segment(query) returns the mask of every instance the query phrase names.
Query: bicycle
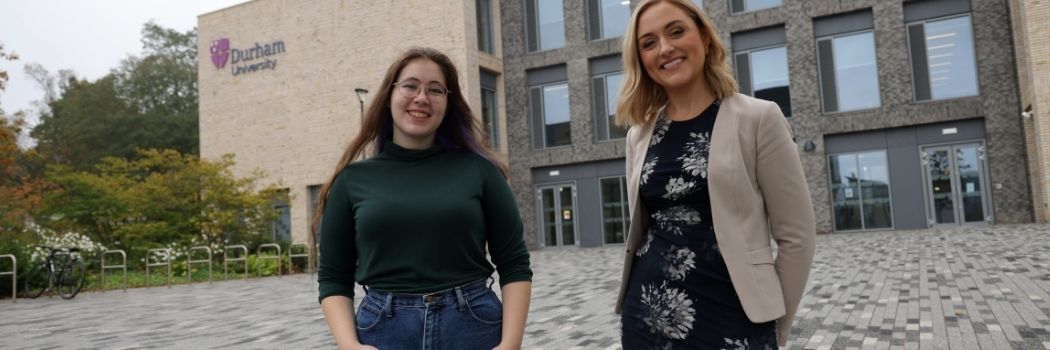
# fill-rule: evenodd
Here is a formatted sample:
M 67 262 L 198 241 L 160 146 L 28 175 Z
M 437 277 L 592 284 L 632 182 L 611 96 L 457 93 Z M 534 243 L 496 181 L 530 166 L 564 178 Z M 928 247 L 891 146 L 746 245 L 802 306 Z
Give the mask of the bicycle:
M 23 297 L 32 298 L 37 298 L 47 291 L 57 289 L 58 294 L 64 299 L 71 299 L 76 296 L 85 284 L 86 280 L 85 266 L 80 260 L 78 255 L 73 253 L 79 252 L 78 248 L 63 249 L 39 245 L 37 246 L 51 251 L 44 261 L 35 265 L 26 276 L 24 282 Z M 65 255 L 65 259 L 55 259 L 61 255 Z

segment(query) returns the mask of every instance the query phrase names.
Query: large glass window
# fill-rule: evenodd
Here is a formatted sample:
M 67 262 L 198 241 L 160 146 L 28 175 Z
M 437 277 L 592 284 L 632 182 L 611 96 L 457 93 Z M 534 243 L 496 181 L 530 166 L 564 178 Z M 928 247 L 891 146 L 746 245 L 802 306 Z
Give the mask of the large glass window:
M 625 242 L 630 220 L 627 207 L 626 187 L 625 176 L 600 179 L 603 230 L 604 232 L 604 243 L 609 244 Z
M 871 30 L 862 32 L 818 39 L 818 56 L 824 112 L 839 112 L 875 108 L 880 106 L 879 85 L 875 51 L 874 34 Z
M 970 15 L 916 22 L 908 25 L 909 39 L 915 88 L 915 100 L 920 101 L 946 99 L 978 95 L 978 87 Z
M 740 81 L 741 92 L 765 100 L 776 102 L 780 107 L 785 116 L 791 116 L 791 110 L 787 53 L 785 46 L 777 46 L 736 53 L 736 65 L 738 81 Z
M 477 25 L 478 35 L 478 44 L 479 50 L 490 54 L 495 52 L 494 47 L 492 16 L 492 9 L 491 4 L 492 0 L 476 0 Z
M 534 130 L 535 144 L 536 148 L 544 148 L 571 145 L 571 126 L 568 87 L 568 83 L 562 82 L 543 86 L 535 86 L 530 89 L 530 105 L 534 107 L 532 112 L 537 126 Z
M 596 40 L 622 36 L 625 31 L 627 22 L 630 15 L 630 1 L 624 0 L 588 0 L 588 20 L 589 40 Z
M 565 27 L 562 0 L 526 0 L 526 22 L 528 42 L 528 51 L 540 51 L 564 47 L 565 43 Z
M 622 84 L 623 75 L 620 71 L 614 73 L 604 74 L 593 77 L 594 97 L 595 128 L 597 141 L 605 141 L 622 138 L 626 137 L 626 129 L 620 127 L 615 124 L 615 119 L 616 105 L 618 101 L 620 88 Z
M 496 98 L 496 91 L 488 88 L 482 87 L 481 92 L 481 106 L 483 122 L 485 131 L 489 139 L 491 148 L 495 150 L 499 150 L 499 145 L 498 106 Z
M 759 10 L 769 8 L 780 6 L 782 2 L 781 0 L 730 0 L 731 10 L 732 13 L 740 13 Z
M 881 150 L 867 152 L 833 155 L 829 157 L 830 182 L 835 230 L 842 231 L 893 228 L 891 201 L 886 151 Z

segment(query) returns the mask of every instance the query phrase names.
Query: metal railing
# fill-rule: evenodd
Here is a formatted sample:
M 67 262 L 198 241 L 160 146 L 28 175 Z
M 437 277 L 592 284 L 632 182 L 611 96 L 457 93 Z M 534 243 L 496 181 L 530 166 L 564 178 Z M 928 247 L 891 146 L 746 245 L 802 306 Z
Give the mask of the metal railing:
M 170 249 L 162 248 L 160 249 L 151 249 L 147 251 L 146 260 L 146 286 L 151 287 L 150 267 L 167 266 L 167 276 L 168 274 L 167 282 L 168 288 L 171 288 L 172 282 L 172 271 L 171 267 L 172 257 L 172 253 Z M 163 253 L 165 262 L 159 263 L 153 263 L 149 260 L 155 253 Z
M 13 255 L 7 254 L 5 255 L 0 255 L 0 259 L 5 258 L 9 258 L 12 263 L 12 270 L 8 272 L 0 272 L 0 276 L 5 275 L 11 275 L 12 295 L 12 303 L 15 303 L 17 299 L 17 288 L 16 290 L 17 282 L 17 258 Z
M 249 271 L 247 259 L 248 255 L 248 250 L 246 246 L 242 245 L 234 245 L 232 246 L 227 246 L 223 252 L 224 262 L 223 261 L 224 273 L 224 280 L 227 280 L 228 266 L 229 262 L 244 261 L 244 279 L 247 279 Z M 228 254 L 230 250 L 234 250 L 235 249 L 241 250 L 243 252 L 239 258 L 230 258 Z
M 106 292 L 106 269 L 123 268 L 124 285 L 123 289 L 126 293 L 128 284 L 127 269 L 127 254 L 122 250 L 106 250 L 101 257 L 101 274 L 102 292 Z M 122 264 L 118 265 L 106 265 L 106 255 L 119 254 L 122 259 Z
M 292 244 L 288 248 L 289 268 L 290 273 L 292 271 L 293 263 L 295 258 L 306 258 L 307 263 L 306 268 L 307 272 L 313 274 L 312 266 L 313 260 L 310 253 L 309 245 L 302 243 Z M 300 251 L 301 250 L 305 250 L 305 253 L 300 253 L 292 254 L 296 247 L 301 247 Z
M 211 283 L 212 281 L 212 252 L 210 248 L 206 246 L 191 247 L 187 253 L 187 273 L 188 283 L 191 284 L 193 283 L 192 269 L 193 264 L 200 264 L 207 263 L 208 269 L 208 282 Z M 207 254 L 207 260 L 193 260 L 192 257 L 194 251 L 205 251 Z
M 277 276 L 280 277 L 281 275 L 281 247 L 277 244 L 270 243 L 268 244 L 261 244 L 257 249 L 257 261 L 268 260 L 276 260 L 277 264 Z M 272 248 L 276 249 L 276 255 L 263 255 L 262 252 L 264 248 Z M 262 264 L 260 263 L 257 269 L 257 277 L 261 277 Z

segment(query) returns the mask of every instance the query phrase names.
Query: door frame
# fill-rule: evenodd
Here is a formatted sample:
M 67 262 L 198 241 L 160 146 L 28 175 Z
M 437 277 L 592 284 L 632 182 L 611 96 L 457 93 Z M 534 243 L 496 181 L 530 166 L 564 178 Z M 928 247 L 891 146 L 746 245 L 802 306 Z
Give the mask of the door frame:
M 987 153 L 987 145 L 985 139 L 970 139 L 939 143 L 923 144 L 917 145 L 920 164 L 925 214 L 928 228 L 944 228 L 984 226 L 993 224 L 995 217 L 991 197 L 989 169 Z M 981 182 L 982 204 L 984 220 L 977 222 L 965 222 L 963 210 L 960 199 L 961 189 L 957 161 L 952 150 L 961 145 L 977 145 L 979 152 L 979 161 L 981 169 L 979 173 L 979 178 Z M 938 224 L 933 213 L 934 209 L 928 169 L 924 161 L 924 152 L 931 148 L 945 148 L 949 149 L 949 159 L 952 172 L 951 179 L 953 207 L 953 214 L 956 218 L 955 223 Z M 984 157 L 980 158 L 982 152 Z
M 572 208 L 573 214 L 572 218 L 574 243 L 570 246 L 579 246 L 580 244 L 578 198 L 577 181 L 565 181 L 561 182 L 547 183 L 534 185 L 534 189 L 536 194 L 536 218 L 537 228 L 536 233 L 538 237 L 537 241 L 541 247 L 545 248 L 550 247 L 565 247 L 570 245 L 563 244 L 563 238 L 562 225 L 556 225 L 556 240 L 562 244 L 550 245 L 547 244 L 544 232 L 543 204 L 542 191 L 546 189 L 557 189 L 567 186 L 572 189 Z M 561 198 L 555 195 L 555 205 L 560 207 Z

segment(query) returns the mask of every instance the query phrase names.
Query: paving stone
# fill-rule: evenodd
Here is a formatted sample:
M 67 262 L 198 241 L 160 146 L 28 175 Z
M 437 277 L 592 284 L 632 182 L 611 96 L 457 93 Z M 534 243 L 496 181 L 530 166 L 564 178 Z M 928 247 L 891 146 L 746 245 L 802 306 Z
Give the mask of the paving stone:
M 1050 225 L 1004 225 L 976 228 L 819 235 L 816 256 L 807 291 L 799 310 L 788 349 L 1050 349 Z M 82 293 L 73 299 L 0 300 L 0 349 L 82 348 L 127 349 L 263 349 L 330 348 L 334 345 L 316 300 L 316 281 L 308 274 L 279 277 L 118 291 Z M 620 276 L 623 246 L 579 249 L 550 249 L 533 251 L 534 289 L 524 348 L 552 350 L 575 349 L 619 349 L 619 317 L 612 312 Z

